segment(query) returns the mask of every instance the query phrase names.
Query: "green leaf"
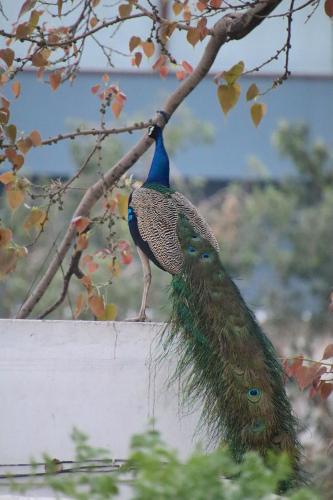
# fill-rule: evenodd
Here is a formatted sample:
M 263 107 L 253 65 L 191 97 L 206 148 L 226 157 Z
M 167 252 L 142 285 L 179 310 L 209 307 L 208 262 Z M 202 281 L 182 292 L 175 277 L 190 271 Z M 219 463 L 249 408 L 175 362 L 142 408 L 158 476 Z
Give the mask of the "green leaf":
M 226 82 L 230 85 L 234 84 L 239 78 L 243 72 L 244 70 L 244 63 L 245 62 L 241 61 L 235 65 L 231 67 L 228 71 L 224 71 L 223 76 Z

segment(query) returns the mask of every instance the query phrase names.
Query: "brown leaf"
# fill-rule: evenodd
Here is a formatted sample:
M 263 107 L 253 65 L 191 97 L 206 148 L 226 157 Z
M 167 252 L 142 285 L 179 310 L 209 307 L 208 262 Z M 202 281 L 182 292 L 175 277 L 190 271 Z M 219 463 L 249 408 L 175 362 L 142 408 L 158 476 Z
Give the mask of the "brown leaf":
M 42 144 L 42 140 L 39 131 L 35 130 L 29 134 L 29 136 L 33 146 L 36 147 L 40 146 Z
M 322 359 L 323 360 L 333 357 L 333 344 L 328 344 L 330 345 L 327 345 L 324 351 L 324 353 Z
M 89 23 L 91 28 L 93 28 L 98 24 L 98 20 L 95 16 L 91 18 Z
M 329 17 L 333 17 L 333 0 L 326 0 L 324 6 L 325 12 Z
M 81 251 L 86 249 L 88 247 L 89 241 L 89 236 L 85 233 L 80 233 L 76 240 L 76 246 L 77 250 Z
M 149 40 L 146 41 L 141 43 L 142 48 L 144 53 L 148 58 L 152 56 L 153 55 L 155 51 L 155 47 L 153 42 Z
M 333 390 L 333 385 L 332 383 L 324 382 L 322 381 L 319 388 L 319 393 L 322 400 L 326 400 L 329 397 Z
M 20 94 L 21 90 L 21 86 L 19 81 L 17 79 L 14 83 L 13 81 L 11 88 L 13 93 L 16 99 L 17 98 L 18 98 Z
M 200 30 L 199 30 L 196 28 L 190 28 L 187 33 L 187 40 L 193 47 L 199 42 L 200 38 Z
M 210 7 L 214 9 L 218 9 L 220 8 L 222 4 L 222 0 L 210 0 Z
M 93 314 L 99 319 L 103 316 L 105 312 L 105 308 L 104 301 L 101 296 L 97 295 L 93 295 L 89 296 L 88 301 L 90 308 Z
M 320 367 L 319 366 L 318 364 L 314 363 L 313 365 L 309 366 L 301 366 L 296 370 L 295 371 L 294 376 L 300 389 L 303 390 L 309 386 L 313 381 L 315 379 Z
M 83 286 L 87 289 L 88 293 L 90 293 L 92 289 L 92 281 L 90 277 L 86 275 L 81 278 L 80 279 L 81 282 Z
M 253 99 L 259 95 L 259 90 L 256 84 L 252 83 L 249 87 L 246 94 L 246 100 L 249 101 Z
M 71 222 L 75 226 L 78 233 L 82 233 L 88 226 L 91 222 L 91 220 L 87 217 L 80 216 L 73 218 Z
M 193 68 L 187 61 L 183 60 L 182 62 L 181 60 L 181 64 L 187 74 L 191 74 L 193 72 Z
M 13 183 L 14 184 L 8 184 L 6 187 L 6 191 L 7 201 L 9 206 L 12 210 L 16 210 L 19 206 L 21 206 L 24 201 L 25 195 L 25 190 L 20 188 L 18 185 Z
M 85 267 L 86 265 L 88 272 L 89 273 L 94 273 L 99 267 L 99 266 L 94 260 L 92 256 L 87 254 L 83 257 L 82 261 Z
M 14 248 L 0 248 L 0 280 L 4 278 L 6 275 L 15 270 L 18 258 L 18 257 L 17 253 Z
M 79 294 L 76 299 L 75 304 L 74 319 L 77 319 L 86 305 L 86 298 L 84 294 Z
M 93 94 L 97 94 L 97 92 L 98 92 L 100 88 L 100 84 L 96 84 L 98 85 L 94 85 L 91 89 L 91 91 Z
M 57 0 L 58 16 L 59 17 L 61 17 L 62 14 L 63 0 Z
M 129 41 L 129 49 L 131 53 L 135 48 L 139 46 L 141 42 L 141 38 L 137 36 L 132 36 Z
M 26 23 L 22 23 L 17 26 L 15 34 L 17 40 L 18 39 L 23 39 L 26 37 L 30 34 L 31 28 L 29 23 L 25 22 Z
M 139 67 L 141 63 L 142 59 L 142 53 L 140 52 L 136 52 L 133 57 L 132 60 L 132 65 L 135 66 Z
M 9 229 L 0 227 L 0 249 L 2 246 L 2 248 L 8 245 L 8 244 L 12 239 L 12 231 Z
M 4 61 L 7 65 L 9 67 L 12 65 L 14 60 L 15 54 L 13 50 L 9 48 L 5 49 L 0 50 L 0 58 L 4 60 Z
M 185 79 L 186 75 L 187 76 L 185 71 L 183 70 L 178 70 L 176 73 L 176 78 L 181 81 Z
M 124 106 L 125 100 L 126 100 L 126 96 L 120 92 L 119 92 L 116 97 L 111 106 L 112 111 L 115 117 L 118 118 L 120 115 Z
M 18 141 L 17 142 L 17 146 L 20 152 L 24 154 L 25 154 L 30 150 L 32 146 L 32 142 L 29 136 L 28 138 L 21 139 Z
M 29 11 L 33 8 L 34 8 L 35 4 L 36 4 L 36 0 L 25 0 L 20 10 L 18 17 L 19 18 L 23 15 Z
M 132 9 L 132 5 L 130 4 L 121 4 L 118 8 L 120 18 L 124 18 L 130 16 Z
M 51 73 L 50 72 L 49 77 L 50 85 L 53 91 L 56 91 L 59 86 L 61 82 L 61 74 L 59 71 L 55 71 Z
M 0 175 L 0 182 L 5 185 L 9 184 L 15 181 L 16 176 L 15 175 L 11 170 Z
M 17 129 L 15 125 L 12 124 L 5 127 L 5 131 L 6 135 L 12 144 L 14 144 L 16 139 L 17 131 Z
M 41 52 L 38 52 L 34 54 L 31 60 L 32 65 L 36 66 L 37 67 L 43 67 L 49 64 L 48 63 L 48 62 Z
M 302 367 L 303 361 L 303 356 L 299 356 L 293 360 L 291 364 L 290 365 L 288 360 L 285 360 L 284 367 L 285 371 L 288 376 L 289 377 L 293 377 L 295 374 L 295 370 L 296 372 L 301 365 Z

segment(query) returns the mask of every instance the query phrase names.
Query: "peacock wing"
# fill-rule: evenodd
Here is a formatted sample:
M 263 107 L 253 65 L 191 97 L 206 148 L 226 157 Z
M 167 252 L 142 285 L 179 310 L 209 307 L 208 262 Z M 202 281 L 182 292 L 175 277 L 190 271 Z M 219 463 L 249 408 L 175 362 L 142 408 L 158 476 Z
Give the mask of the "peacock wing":
M 156 259 L 164 269 L 172 274 L 177 274 L 181 272 L 183 266 L 184 260 L 183 254 L 178 235 L 177 227 L 179 215 L 183 215 L 188 221 L 195 231 L 219 252 L 219 246 L 208 224 L 195 207 L 186 197 L 177 192 L 160 192 L 153 189 L 141 188 L 134 191 L 132 195 L 131 205 L 136 215 L 140 235 L 148 244 Z
M 169 193 L 162 193 L 153 189 L 143 188 L 139 188 L 132 193 L 131 205 L 136 215 L 139 232 L 142 239 L 146 241 L 150 248 L 156 259 L 165 270 L 172 274 L 176 274 L 180 273 L 183 265 L 183 256 L 182 251 L 177 234 L 177 225 L 178 215 L 177 208 Z
M 219 245 L 210 227 L 205 219 L 201 215 L 197 209 L 185 196 L 178 192 L 176 192 L 171 196 L 176 206 L 177 212 L 185 216 L 188 221 L 193 228 L 201 237 L 209 242 L 218 253 L 219 251 Z

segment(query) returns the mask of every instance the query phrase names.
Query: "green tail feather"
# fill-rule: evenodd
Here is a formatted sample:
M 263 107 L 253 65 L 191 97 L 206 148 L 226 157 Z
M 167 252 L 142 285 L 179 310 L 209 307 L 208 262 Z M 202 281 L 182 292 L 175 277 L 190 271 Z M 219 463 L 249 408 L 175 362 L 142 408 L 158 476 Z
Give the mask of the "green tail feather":
M 296 423 L 284 387 L 282 367 L 278 361 L 274 348 L 257 323 L 252 312 L 248 309 L 236 286 L 226 273 L 217 253 L 208 242 L 195 233 L 185 218 L 181 217 L 178 226 L 178 233 L 185 259 L 183 273 L 172 278 L 171 297 L 173 306 L 170 323 L 171 327 L 166 343 L 175 342 L 180 356 L 175 376 L 181 376 L 185 395 L 191 401 L 203 401 L 202 417 L 213 439 L 227 442 L 236 460 L 240 460 L 245 451 L 254 450 L 265 456 L 269 450 L 288 452 L 296 474 L 299 468 L 300 449 L 296 434 Z

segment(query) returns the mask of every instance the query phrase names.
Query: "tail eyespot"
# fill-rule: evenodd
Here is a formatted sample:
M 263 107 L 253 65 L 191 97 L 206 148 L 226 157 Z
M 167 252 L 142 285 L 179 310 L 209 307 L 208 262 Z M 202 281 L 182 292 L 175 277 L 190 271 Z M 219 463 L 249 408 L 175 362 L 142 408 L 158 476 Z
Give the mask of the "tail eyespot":
M 191 245 L 190 245 L 187 250 L 189 254 L 193 255 L 197 254 L 197 249 Z
M 250 427 L 251 431 L 255 433 L 260 433 L 264 431 L 266 427 L 266 426 L 263 420 L 259 419 Z
M 260 398 L 261 400 L 262 391 L 258 388 L 250 388 L 247 392 L 247 397 L 250 402 L 255 403 L 259 402 Z

